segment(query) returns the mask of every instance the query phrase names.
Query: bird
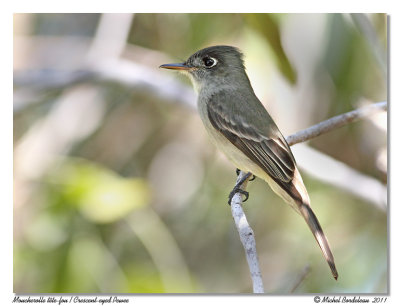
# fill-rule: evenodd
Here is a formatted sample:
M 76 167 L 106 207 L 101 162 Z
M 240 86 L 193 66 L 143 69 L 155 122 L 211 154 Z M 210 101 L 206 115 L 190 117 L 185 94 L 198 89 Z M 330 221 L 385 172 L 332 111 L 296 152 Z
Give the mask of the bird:
M 335 280 L 338 278 L 338 274 L 331 249 L 327 239 L 317 218 L 310 205 L 310 199 L 291 150 L 284 137 L 266 109 L 255 94 L 247 75 L 242 52 L 236 47 L 224 45 L 209 46 L 196 52 L 183 63 L 162 64 L 160 68 L 176 70 L 189 76 L 198 95 L 197 103 L 199 114 L 212 143 L 226 155 L 236 168 L 262 179 L 268 183 L 271 189 L 303 217 L 319 246 Z

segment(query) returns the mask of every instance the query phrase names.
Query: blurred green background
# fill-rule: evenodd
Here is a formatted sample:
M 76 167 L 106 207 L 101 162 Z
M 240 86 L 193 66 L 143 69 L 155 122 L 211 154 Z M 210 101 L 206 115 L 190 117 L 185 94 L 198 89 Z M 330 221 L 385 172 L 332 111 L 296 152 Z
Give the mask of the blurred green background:
M 178 74 L 157 68 L 161 64 L 183 60 L 200 48 L 217 44 L 234 45 L 244 51 L 247 70 L 255 92 L 274 118 L 283 133 L 287 135 L 333 116 L 373 102 L 386 101 L 387 63 L 386 14 L 355 15 L 349 14 L 14 14 L 14 291 L 20 293 L 163 293 L 249 293 L 252 287 L 244 252 L 232 219 L 227 197 L 236 180 L 235 169 L 210 144 L 195 109 L 196 97 L 188 79 Z M 387 293 L 388 263 L 386 197 L 387 169 L 387 113 L 381 113 L 360 122 L 348 125 L 293 148 L 315 211 L 331 244 L 339 273 L 338 282 L 334 281 L 317 245 L 303 220 L 274 194 L 264 182 L 256 180 L 249 184 L 250 198 L 243 206 L 254 232 L 266 292 L 275 294 L 304 293 Z M 308 267 L 309 271 L 298 285 Z

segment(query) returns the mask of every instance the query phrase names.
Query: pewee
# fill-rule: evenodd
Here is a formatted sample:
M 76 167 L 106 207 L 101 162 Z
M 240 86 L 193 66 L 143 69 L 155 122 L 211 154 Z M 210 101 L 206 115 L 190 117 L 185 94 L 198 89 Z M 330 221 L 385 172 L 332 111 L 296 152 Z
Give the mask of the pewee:
M 205 127 L 212 141 L 238 169 L 248 172 L 266 181 L 274 191 L 304 218 L 319 245 L 335 279 L 337 279 L 338 275 L 331 250 L 329 244 L 317 218 L 310 206 L 310 200 L 290 148 L 272 118 L 255 95 L 245 70 L 241 52 L 236 48 L 229 46 L 213 46 L 201 50 L 193 54 L 183 63 L 160 65 L 161 68 L 178 70 L 188 74 L 198 94 L 198 109 Z

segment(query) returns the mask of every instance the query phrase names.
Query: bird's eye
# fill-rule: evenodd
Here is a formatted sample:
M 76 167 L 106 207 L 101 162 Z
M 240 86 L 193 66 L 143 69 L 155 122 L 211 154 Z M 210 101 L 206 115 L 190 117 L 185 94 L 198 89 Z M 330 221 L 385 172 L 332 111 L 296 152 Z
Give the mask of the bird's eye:
M 213 58 L 209 57 L 205 57 L 203 58 L 203 62 L 205 66 L 205 67 L 209 68 L 213 67 L 217 64 L 217 60 Z

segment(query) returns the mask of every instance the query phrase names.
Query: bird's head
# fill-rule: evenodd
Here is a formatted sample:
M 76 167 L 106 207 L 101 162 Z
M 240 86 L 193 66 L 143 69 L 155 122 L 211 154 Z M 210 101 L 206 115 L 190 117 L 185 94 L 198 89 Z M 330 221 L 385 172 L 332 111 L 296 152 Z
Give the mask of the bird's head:
M 220 45 L 222 46 L 214 46 L 199 50 L 188 58 L 185 62 L 181 63 L 165 64 L 160 66 L 160 68 L 171 69 L 189 74 L 196 88 L 204 86 L 218 86 L 231 83 L 243 79 L 247 79 L 243 62 L 243 54 L 235 47 Z

